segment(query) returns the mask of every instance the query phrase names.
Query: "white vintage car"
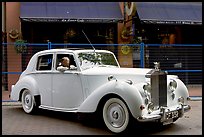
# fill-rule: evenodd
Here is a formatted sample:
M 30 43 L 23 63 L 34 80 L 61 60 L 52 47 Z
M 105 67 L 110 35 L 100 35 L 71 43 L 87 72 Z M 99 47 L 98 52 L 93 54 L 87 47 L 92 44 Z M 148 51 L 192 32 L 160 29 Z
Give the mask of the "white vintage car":
M 188 105 L 189 95 L 187 88 L 181 80 L 176 75 L 170 75 L 160 70 L 157 65 L 154 69 L 140 68 L 121 68 L 116 58 L 112 52 L 105 50 L 71 49 L 52 49 L 38 52 L 31 58 L 25 71 L 21 75 L 19 79 L 15 85 L 12 85 L 12 90 L 10 96 L 11 100 L 21 101 L 23 109 L 27 113 L 34 113 L 38 108 L 67 112 L 73 112 L 78 114 L 89 113 L 97 113 L 103 120 L 109 130 L 115 133 L 120 133 L 125 131 L 130 123 L 132 118 L 140 122 L 144 122 L 153 121 L 162 123 L 163 125 L 170 124 L 180 118 L 191 108 L 189 104 Z M 62 67 L 58 70 L 58 65 L 62 57 L 68 57 L 70 61 L 69 67 Z

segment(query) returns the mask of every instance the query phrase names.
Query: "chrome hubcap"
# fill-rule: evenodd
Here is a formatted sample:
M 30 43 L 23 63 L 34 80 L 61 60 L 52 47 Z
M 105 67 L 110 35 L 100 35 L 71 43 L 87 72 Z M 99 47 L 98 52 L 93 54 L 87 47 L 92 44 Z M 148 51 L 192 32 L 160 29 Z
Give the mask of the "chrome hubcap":
M 117 128 L 120 127 L 124 124 L 126 116 L 125 118 L 125 112 L 123 108 L 118 104 L 117 103 L 113 103 L 108 107 L 107 112 L 107 119 L 108 121 L 112 126 Z
M 32 106 L 32 98 L 30 94 L 26 94 L 25 97 L 25 102 L 24 100 L 25 107 L 26 109 L 30 109 Z

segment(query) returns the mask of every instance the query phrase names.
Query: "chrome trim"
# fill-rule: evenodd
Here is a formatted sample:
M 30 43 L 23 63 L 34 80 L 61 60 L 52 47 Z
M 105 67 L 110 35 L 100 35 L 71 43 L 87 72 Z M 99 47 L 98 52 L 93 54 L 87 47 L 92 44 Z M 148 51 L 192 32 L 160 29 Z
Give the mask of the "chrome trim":
M 184 97 L 180 96 L 178 99 L 178 103 L 183 104 L 184 104 Z
M 153 121 L 157 120 L 161 118 L 161 115 L 150 115 L 148 116 L 139 117 L 136 119 L 140 122 L 146 122 Z
M 109 75 L 111 76 L 108 76 L 108 81 L 114 80 L 118 81 L 117 80 L 113 75 Z
M 136 119 L 140 122 L 149 122 L 158 120 L 158 121 L 162 122 L 166 121 L 166 117 L 164 116 L 166 116 L 166 112 L 170 112 L 169 111 L 165 111 L 169 109 L 166 107 L 161 107 L 158 114 L 150 114 L 139 117 Z M 183 116 L 185 112 L 187 112 L 191 109 L 190 105 L 181 105 L 177 107 L 178 108 L 174 110 L 170 110 L 173 111 L 177 110 L 179 112 L 179 116 L 178 118 L 182 117 Z
M 125 82 L 129 84 L 130 85 L 134 84 L 133 83 L 132 80 L 126 80 Z
M 39 108 L 44 109 L 56 111 L 67 112 L 75 112 L 76 113 L 78 109 L 79 108 L 74 108 L 70 109 L 64 108 L 50 107 L 51 106 L 40 105 Z

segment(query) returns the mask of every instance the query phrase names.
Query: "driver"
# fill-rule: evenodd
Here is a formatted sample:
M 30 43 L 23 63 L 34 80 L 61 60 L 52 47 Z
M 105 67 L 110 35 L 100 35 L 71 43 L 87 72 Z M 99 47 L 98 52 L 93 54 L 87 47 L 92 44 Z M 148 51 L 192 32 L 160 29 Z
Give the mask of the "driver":
M 70 66 L 70 59 L 67 57 L 63 57 L 61 61 L 60 66 L 67 67 L 69 70 Z
M 66 70 L 71 69 L 75 69 L 77 68 L 73 65 L 70 65 L 70 59 L 67 57 L 63 57 L 61 60 L 60 64 L 59 62 L 59 67 L 57 67 L 57 70 L 65 69 Z
M 67 71 L 70 67 L 70 61 L 68 57 L 63 57 L 60 62 L 58 68 L 57 66 L 57 70 L 66 69 Z

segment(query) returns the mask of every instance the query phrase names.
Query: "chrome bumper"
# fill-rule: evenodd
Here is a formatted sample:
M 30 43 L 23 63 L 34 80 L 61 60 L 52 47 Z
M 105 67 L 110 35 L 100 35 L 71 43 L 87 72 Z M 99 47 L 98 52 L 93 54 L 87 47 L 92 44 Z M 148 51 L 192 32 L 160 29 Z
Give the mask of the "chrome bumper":
M 157 109 L 158 113 L 150 114 L 144 115 L 146 116 L 139 117 L 136 119 L 140 122 L 146 122 L 157 121 L 164 122 L 169 120 L 167 116 L 168 116 L 168 112 L 169 113 L 176 111 L 178 112 L 178 116 L 177 116 L 173 118 L 178 118 L 183 116 L 185 112 L 189 111 L 191 109 L 190 105 L 181 105 L 177 107 L 177 109 L 169 111 L 169 109 L 165 107 L 161 107 L 158 111 Z

